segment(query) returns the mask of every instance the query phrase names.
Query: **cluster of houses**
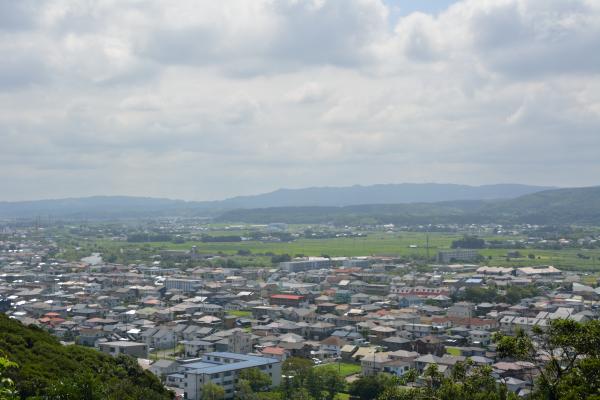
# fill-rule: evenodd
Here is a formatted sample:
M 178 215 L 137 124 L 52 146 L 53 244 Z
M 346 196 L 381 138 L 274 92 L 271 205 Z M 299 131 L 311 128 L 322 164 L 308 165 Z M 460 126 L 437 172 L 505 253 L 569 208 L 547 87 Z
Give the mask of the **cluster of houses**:
M 553 267 L 504 268 L 462 264 L 432 266 L 425 272 L 389 259 L 366 257 L 351 259 L 306 258 L 285 262 L 271 268 L 250 268 L 236 269 L 196 267 L 185 270 L 155 266 L 113 264 L 102 262 L 42 262 L 44 249 L 0 253 L 0 306 L 3 312 L 25 324 L 42 326 L 62 340 L 96 348 L 108 354 L 133 356 L 184 399 L 202 399 L 202 386 L 210 381 L 223 386 L 227 399 L 234 396 L 236 378 L 243 369 L 258 368 L 272 379 L 272 386 L 280 385 L 282 363 L 289 357 L 305 357 L 317 363 L 344 362 L 359 364 L 363 375 L 384 372 L 401 376 L 411 370 L 422 372 L 431 364 L 437 364 L 441 373 L 450 373 L 453 365 L 469 358 L 476 364 L 491 365 L 495 376 L 517 394 L 526 395 L 531 389 L 532 364 L 498 359 L 492 338 L 495 331 L 511 333 L 519 329 L 531 330 L 534 326 L 545 326 L 554 318 L 569 318 L 582 321 L 596 318 L 600 290 L 582 283 L 580 275 L 561 271 Z M 545 288 L 542 296 L 521 299 L 516 304 L 456 301 L 469 286 L 487 286 L 502 291 L 513 285 L 532 285 Z

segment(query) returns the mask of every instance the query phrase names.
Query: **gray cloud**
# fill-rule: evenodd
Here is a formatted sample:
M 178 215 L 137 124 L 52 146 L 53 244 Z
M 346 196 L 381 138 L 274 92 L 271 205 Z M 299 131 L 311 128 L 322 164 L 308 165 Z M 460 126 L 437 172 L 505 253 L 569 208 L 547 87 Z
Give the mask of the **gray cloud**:
M 0 1 L 0 31 L 19 31 L 31 29 L 35 24 L 36 16 L 36 2 L 32 1 L 25 0 L 21 1 Z
M 66 2 L 55 0 L 34 8 L 27 2 L 0 2 L 0 163 L 0 184 L 12 189 L 2 192 L 3 199 L 16 199 L 105 194 L 151 195 L 175 198 L 204 199 L 270 190 L 280 187 L 416 181 L 437 181 L 467 183 L 517 182 L 562 185 L 594 185 L 600 170 L 595 149 L 600 148 L 600 54 L 600 5 L 584 0 L 464 0 L 437 14 L 413 13 L 391 20 L 389 7 L 378 0 L 260 0 L 148 2 L 106 0 L 98 2 Z

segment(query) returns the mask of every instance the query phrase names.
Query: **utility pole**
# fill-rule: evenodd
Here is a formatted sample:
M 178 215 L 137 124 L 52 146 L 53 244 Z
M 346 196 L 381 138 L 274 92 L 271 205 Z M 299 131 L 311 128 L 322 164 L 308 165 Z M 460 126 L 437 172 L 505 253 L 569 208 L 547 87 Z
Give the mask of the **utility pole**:
M 430 258 L 429 245 L 429 228 L 427 228 L 426 237 L 426 254 L 427 260 L 429 263 Z

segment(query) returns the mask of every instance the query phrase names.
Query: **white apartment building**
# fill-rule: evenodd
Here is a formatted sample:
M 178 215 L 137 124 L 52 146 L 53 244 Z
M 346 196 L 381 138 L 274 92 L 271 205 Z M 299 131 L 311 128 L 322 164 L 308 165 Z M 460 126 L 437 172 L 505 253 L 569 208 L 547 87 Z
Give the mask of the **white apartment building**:
M 200 361 L 183 365 L 184 385 L 184 398 L 188 400 L 202 400 L 202 387 L 209 382 L 216 384 L 224 388 L 225 392 L 225 399 L 232 399 L 235 395 L 235 388 L 239 373 L 244 369 L 257 368 L 271 378 L 272 383 L 271 387 L 275 387 L 279 385 L 281 380 L 281 363 L 278 359 L 225 352 L 214 352 L 204 354 Z

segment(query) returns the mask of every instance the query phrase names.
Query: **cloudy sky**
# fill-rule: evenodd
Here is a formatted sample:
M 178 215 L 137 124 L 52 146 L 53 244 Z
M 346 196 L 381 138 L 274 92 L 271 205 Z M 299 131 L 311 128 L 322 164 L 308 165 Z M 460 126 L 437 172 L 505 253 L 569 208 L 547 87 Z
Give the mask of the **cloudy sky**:
M 600 2 L 596 0 L 277 0 L 106 0 L 56 1 L 0 0 L 0 201 L 109 194 L 154 196 L 201 200 L 264 192 L 275 188 L 403 182 L 443 182 L 476 184 L 510 182 L 565 186 L 600 185 Z

